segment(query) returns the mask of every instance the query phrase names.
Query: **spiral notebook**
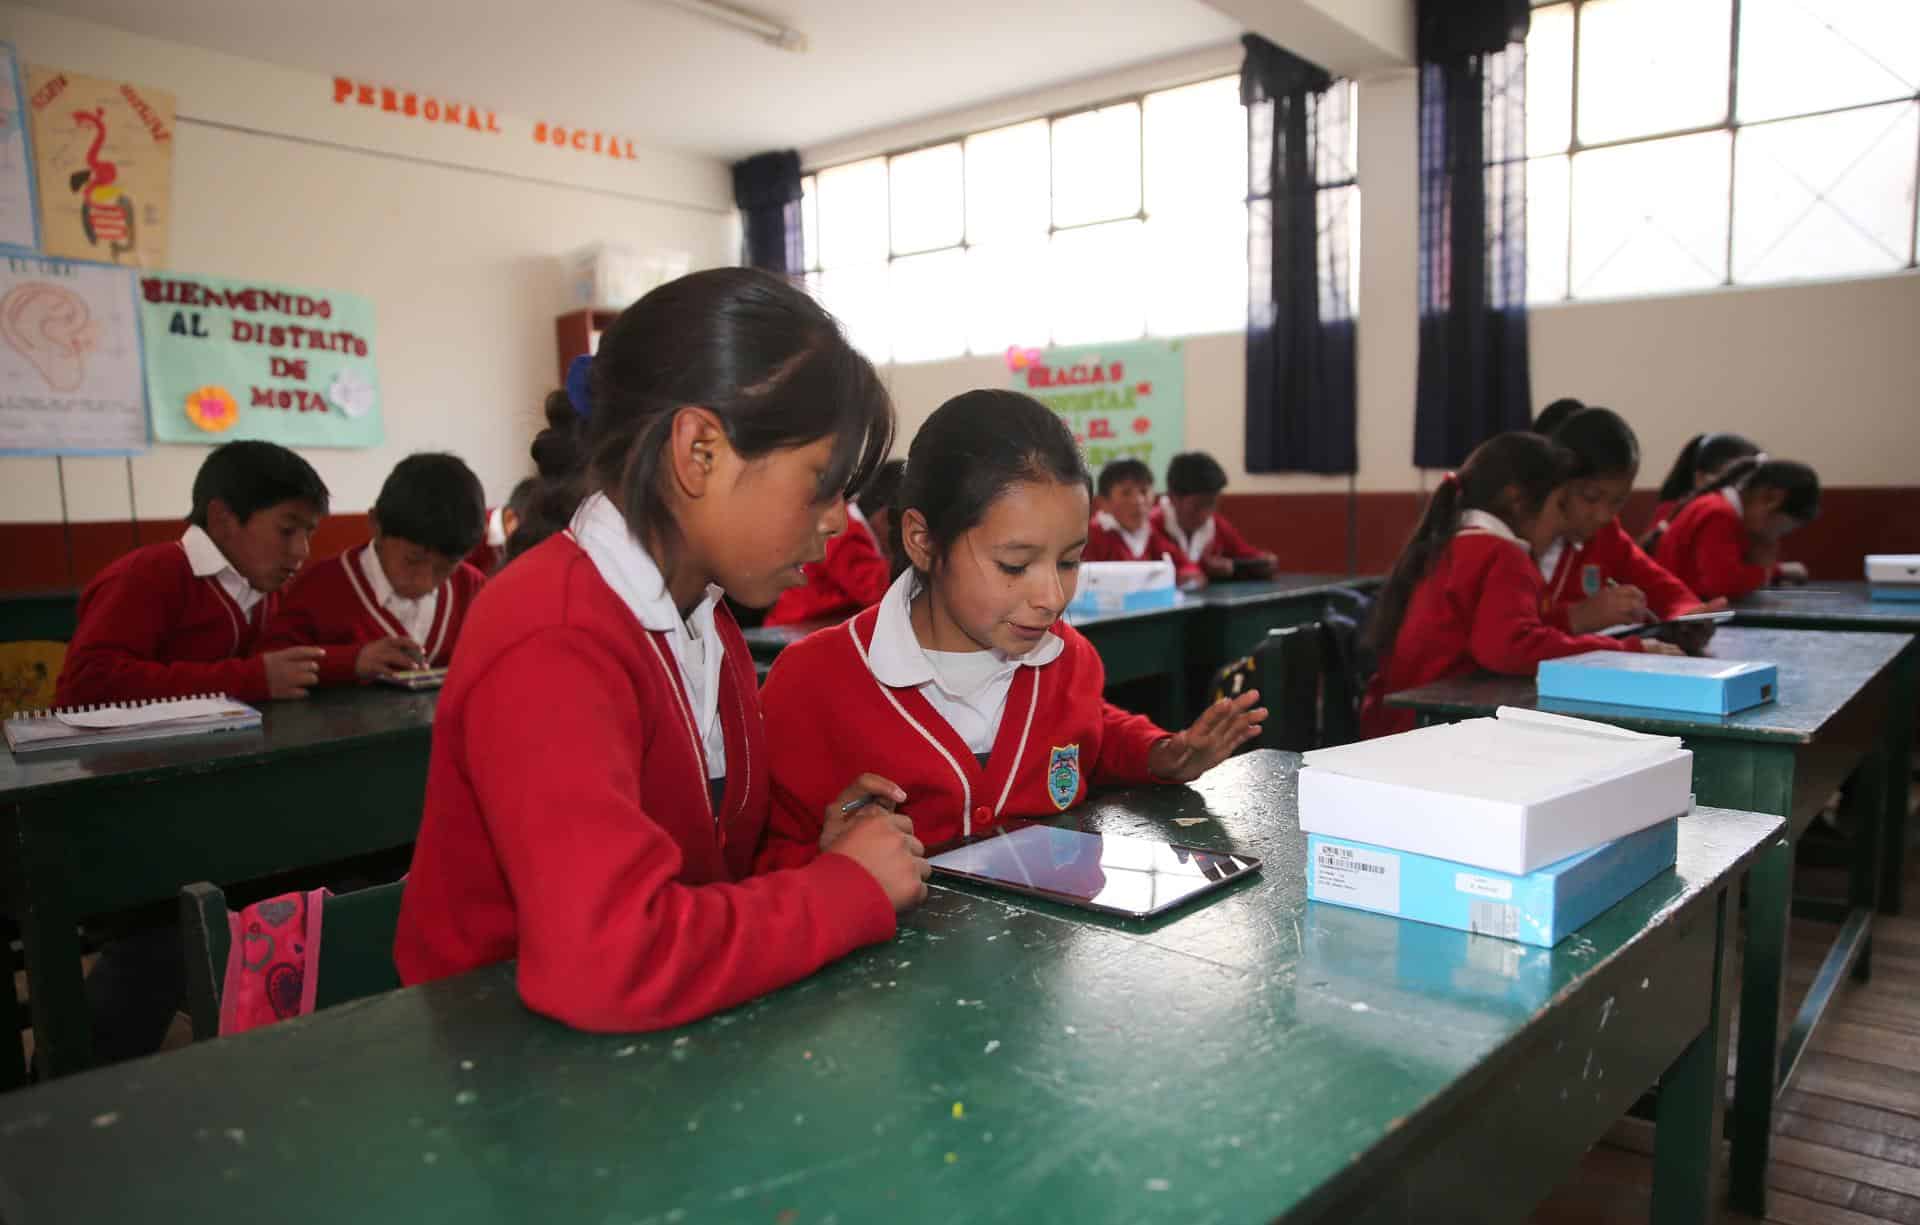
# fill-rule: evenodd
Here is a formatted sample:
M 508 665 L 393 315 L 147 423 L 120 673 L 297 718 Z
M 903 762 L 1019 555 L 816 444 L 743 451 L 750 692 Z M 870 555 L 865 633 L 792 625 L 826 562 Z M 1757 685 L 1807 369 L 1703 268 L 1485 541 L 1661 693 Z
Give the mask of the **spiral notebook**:
M 261 726 L 261 712 L 218 693 L 189 697 L 61 708 L 17 713 L 3 722 L 8 746 L 15 755 L 57 748 L 105 746 L 209 733 L 252 730 Z

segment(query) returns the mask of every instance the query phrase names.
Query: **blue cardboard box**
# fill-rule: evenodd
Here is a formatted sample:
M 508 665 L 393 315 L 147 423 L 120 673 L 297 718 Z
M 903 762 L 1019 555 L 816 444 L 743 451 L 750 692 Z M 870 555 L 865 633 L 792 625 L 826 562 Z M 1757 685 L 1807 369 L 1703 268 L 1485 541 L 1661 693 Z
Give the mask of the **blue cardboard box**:
M 1892 584 L 1876 584 L 1870 586 L 1870 598 L 1877 601 L 1912 602 L 1920 602 L 1920 583 L 1896 585 Z
M 1669 820 L 1553 863 L 1526 875 L 1515 875 L 1320 834 L 1309 835 L 1308 898 L 1549 948 L 1676 862 L 1678 817 Z
M 1778 699 L 1777 666 L 1767 663 L 1606 651 L 1599 651 L 1540 663 L 1536 682 L 1539 697 L 1719 715 L 1729 714 Z

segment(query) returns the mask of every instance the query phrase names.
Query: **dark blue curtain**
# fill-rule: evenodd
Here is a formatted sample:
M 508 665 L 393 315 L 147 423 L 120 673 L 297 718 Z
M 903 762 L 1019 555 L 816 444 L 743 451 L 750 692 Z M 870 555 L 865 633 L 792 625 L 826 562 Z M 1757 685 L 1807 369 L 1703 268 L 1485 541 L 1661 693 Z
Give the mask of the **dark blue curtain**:
M 805 269 L 805 260 L 802 240 L 800 159 L 795 151 L 763 153 L 734 164 L 732 173 L 736 206 L 741 210 L 743 226 L 743 264 L 782 275 L 798 278 Z
M 1329 196 L 1320 191 L 1322 181 L 1348 179 L 1349 90 L 1321 69 L 1256 36 L 1246 35 L 1240 94 L 1248 112 L 1250 190 L 1245 462 L 1248 472 L 1350 473 L 1356 470 L 1355 355 L 1346 205 L 1351 193 Z
M 1417 19 L 1420 68 L 1419 192 L 1419 347 L 1414 462 L 1425 468 L 1455 468 L 1479 442 L 1504 431 L 1528 429 L 1531 407 L 1525 292 L 1525 38 L 1529 23 L 1528 0 L 1420 0 Z

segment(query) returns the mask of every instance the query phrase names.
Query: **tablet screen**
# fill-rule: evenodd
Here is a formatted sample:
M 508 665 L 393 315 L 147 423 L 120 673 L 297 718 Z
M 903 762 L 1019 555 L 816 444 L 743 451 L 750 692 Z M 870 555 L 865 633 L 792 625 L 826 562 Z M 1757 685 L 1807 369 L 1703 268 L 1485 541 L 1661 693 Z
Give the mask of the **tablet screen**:
M 1129 836 L 1098 834 L 1034 823 L 956 846 L 929 857 L 934 872 L 1104 911 L 1138 917 L 1158 913 L 1258 869 L 1261 861 L 1249 856 L 1220 853 Z

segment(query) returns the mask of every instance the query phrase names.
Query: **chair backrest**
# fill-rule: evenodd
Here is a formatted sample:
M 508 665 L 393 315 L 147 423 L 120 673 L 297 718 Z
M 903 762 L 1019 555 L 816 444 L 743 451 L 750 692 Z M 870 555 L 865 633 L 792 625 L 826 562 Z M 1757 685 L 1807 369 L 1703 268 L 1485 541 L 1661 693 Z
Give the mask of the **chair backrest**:
M 1247 748 L 1277 748 L 1299 752 L 1318 747 L 1320 687 L 1322 665 L 1321 626 L 1316 622 L 1271 630 L 1250 655 L 1229 663 L 1216 672 L 1210 695 L 1211 700 L 1235 696 L 1253 687 L 1261 691 L 1261 703 L 1270 712 L 1260 735 Z
M 1379 664 L 1375 653 L 1367 647 L 1362 634 L 1372 614 L 1374 600 L 1369 595 L 1353 589 L 1341 588 L 1329 592 L 1322 620 L 1323 658 L 1320 733 L 1321 747 L 1349 743 L 1359 739 L 1359 709 L 1365 692 Z
M 322 1009 L 401 986 L 391 956 L 404 884 L 403 880 L 328 897 L 321 915 L 321 969 L 315 986 L 314 1007 Z M 187 985 L 187 1007 L 195 1040 L 218 1036 L 222 996 L 231 949 L 228 902 L 222 890 L 207 882 L 184 886 L 180 894 L 181 926 Z

